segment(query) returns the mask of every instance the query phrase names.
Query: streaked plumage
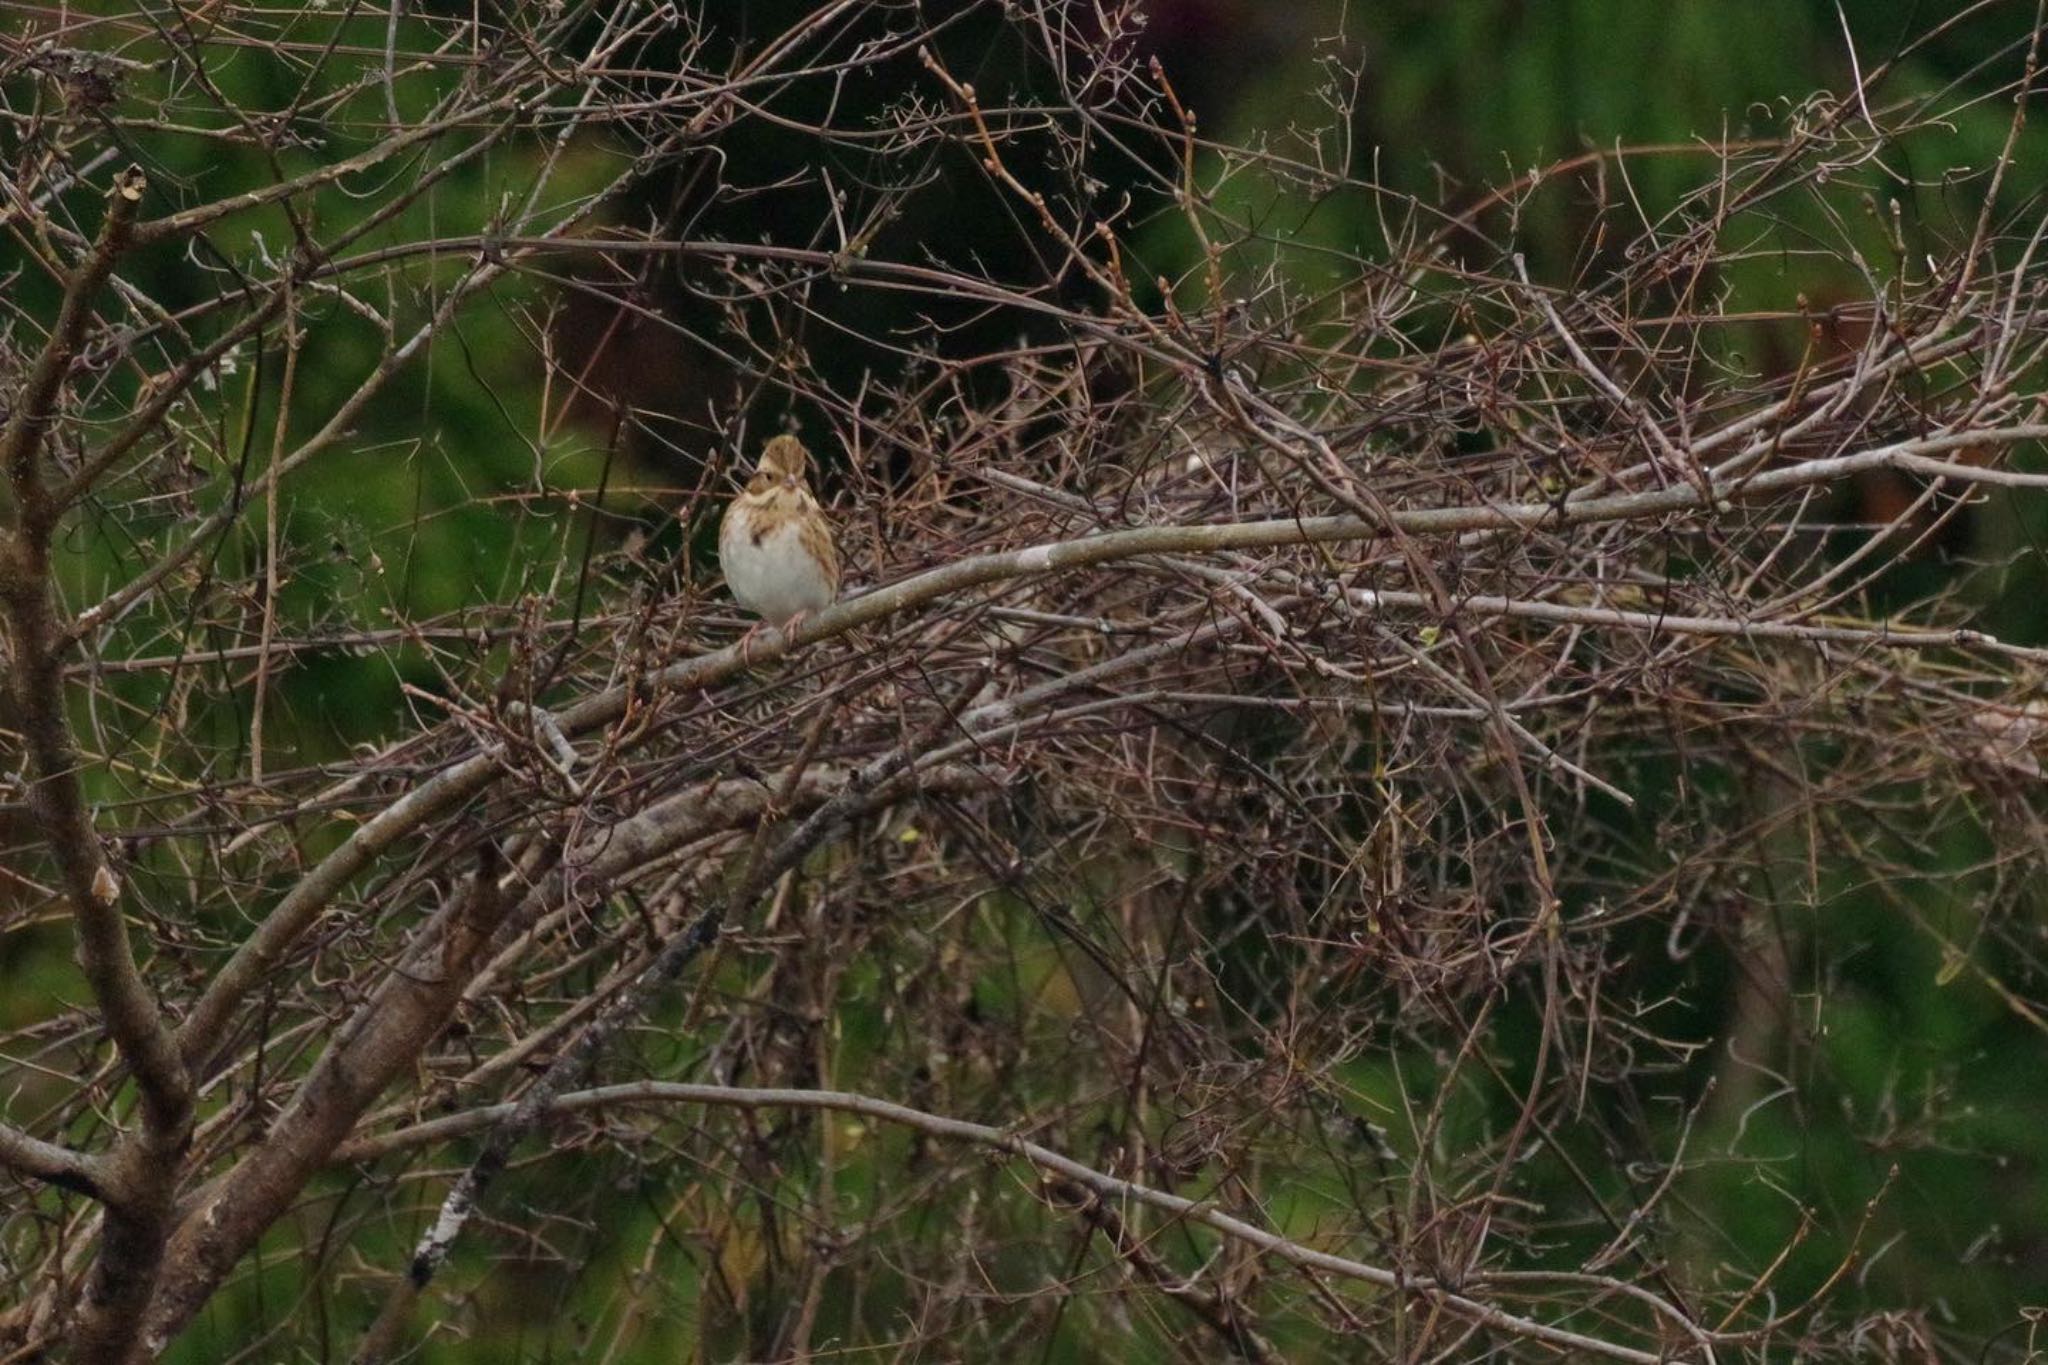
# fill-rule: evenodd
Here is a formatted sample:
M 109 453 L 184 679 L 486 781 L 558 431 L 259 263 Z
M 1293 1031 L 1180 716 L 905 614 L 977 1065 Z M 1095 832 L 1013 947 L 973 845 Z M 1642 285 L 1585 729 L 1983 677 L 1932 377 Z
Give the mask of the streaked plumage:
M 720 525 L 719 558 L 731 594 L 740 605 L 779 627 L 831 605 L 839 589 L 840 569 L 831 527 L 807 483 L 809 457 L 804 445 L 793 436 L 779 435 L 767 443 L 746 489 L 730 502 Z

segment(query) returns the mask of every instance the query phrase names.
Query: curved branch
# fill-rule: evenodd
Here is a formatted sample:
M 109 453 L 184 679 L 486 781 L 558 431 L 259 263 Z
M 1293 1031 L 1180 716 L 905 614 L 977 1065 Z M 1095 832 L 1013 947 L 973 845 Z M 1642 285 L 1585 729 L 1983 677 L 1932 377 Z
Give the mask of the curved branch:
M 382 1091 L 433 1040 L 488 962 L 487 949 L 502 925 L 514 930 L 571 892 L 566 876 L 551 876 L 514 902 L 521 874 L 503 871 L 490 844 L 488 857 L 464 897 L 421 926 L 407 952 L 344 1027 L 274 1122 L 257 1151 L 189 1202 L 170 1247 L 174 1266 L 152 1308 L 155 1334 L 167 1340 L 203 1304 L 233 1265 L 289 1206 Z M 799 795 L 794 783 L 774 803 L 760 783 L 733 783 L 691 789 L 592 834 L 584 846 L 596 855 L 576 869 L 579 877 L 605 882 L 716 828 L 737 828 Z M 801 796 L 818 804 L 805 849 L 832 833 L 852 812 L 899 799 L 911 791 L 987 785 L 986 776 L 958 766 L 914 779 L 852 772 L 806 786 Z M 568 1048 L 587 1060 L 641 1001 L 631 994 L 602 1006 L 599 1019 Z M 700 921 L 672 953 L 675 972 L 716 937 L 716 925 Z M 665 957 L 639 976 L 635 989 L 648 990 Z M 479 1189 L 496 1173 L 493 1167 L 475 1178 Z M 508 1152 L 524 1130 L 504 1138 Z
M 837 604 L 802 623 L 793 634 L 770 630 L 751 643 L 745 659 L 735 645 L 680 662 L 647 679 L 611 689 L 558 713 L 564 734 L 586 734 L 621 718 L 633 696 L 648 685 L 671 690 L 699 690 L 790 652 L 967 589 L 996 582 L 1168 553 L 1200 553 L 1373 539 L 1391 529 L 1419 537 L 1491 530 L 1550 529 L 1728 508 L 1736 496 L 1752 499 L 1819 484 L 1938 452 L 2048 440 L 2048 425 L 2027 424 L 1963 434 L 1931 436 L 1747 475 L 1563 503 L 1479 504 L 1391 512 L 1385 524 L 1352 515 L 1121 530 L 961 559 Z M 504 772 L 495 754 L 483 751 L 445 770 L 363 823 L 291 890 L 210 983 L 178 1033 L 186 1058 L 193 1061 L 213 1045 L 239 1001 L 272 969 L 348 881 L 386 847 L 492 787 Z M 1968 481 L 1987 472 L 1977 467 L 1943 464 L 1944 476 Z
M 1008 1130 L 939 1115 L 859 1093 L 642 1081 L 559 1094 L 544 1106 L 548 1114 L 568 1113 L 626 1103 L 680 1103 L 739 1108 L 783 1108 L 833 1111 L 906 1126 L 936 1137 L 976 1144 L 1020 1157 L 1050 1175 L 1075 1183 L 1113 1202 L 1143 1204 L 1249 1245 L 1288 1264 L 1403 1293 L 1413 1293 L 1488 1328 L 1590 1355 L 1648 1365 L 1671 1359 L 1667 1353 L 1640 1350 L 1506 1312 L 1423 1277 L 1412 1276 L 1303 1245 L 1226 1212 L 1207 1201 L 1194 1200 L 1107 1174 Z M 508 1102 L 451 1115 L 344 1145 L 335 1152 L 336 1163 L 359 1163 L 496 1127 L 511 1118 L 520 1105 Z

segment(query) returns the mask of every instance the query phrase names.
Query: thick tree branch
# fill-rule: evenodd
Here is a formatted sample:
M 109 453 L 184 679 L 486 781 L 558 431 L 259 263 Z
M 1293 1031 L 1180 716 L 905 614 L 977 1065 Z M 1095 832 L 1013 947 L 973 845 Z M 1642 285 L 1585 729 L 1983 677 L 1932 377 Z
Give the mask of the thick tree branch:
M 501 929 L 510 934 L 570 893 L 567 878 L 557 873 L 513 903 L 517 874 L 499 876 L 494 858 L 487 898 L 481 869 L 462 903 L 423 925 L 414 945 L 340 1034 L 272 1126 L 262 1145 L 186 1209 L 171 1247 L 172 1273 L 152 1310 L 152 1338 L 165 1341 L 210 1295 L 228 1271 L 291 1202 L 388 1084 L 432 1042 L 487 959 L 486 951 Z M 584 843 L 593 856 L 575 867 L 578 881 L 605 884 L 715 829 L 739 827 L 772 808 L 771 794 L 758 782 L 733 782 L 682 792 L 612 827 L 593 831 Z M 987 784 L 987 778 L 967 768 L 951 768 L 907 782 L 871 782 L 854 773 L 805 785 L 806 799 L 824 810 L 866 809 L 929 787 L 948 790 Z M 685 951 L 684 962 L 708 941 L 699 925 L 696 946 Z M 647 990 L 645 972 L 636 991 Z
M 1374 539 L 1383 528 L 1358 516 L 1341 515 L 1193 526 L 1143 527 L 965 558 L 837 604 L 802 623 L 792 636 L 771 630 L 751 644 L 746 656 L 734 645 L 669 666 L 647 681 L 611 689 L 561 711 L 563 733 L 578 737 L 618 720 L 640 688 L 698 691 L 788 652 L 972 588 L 1051 572 L 1099 566 L 1164 553 L 1190 554 Z M 240 999 L 278 963 L 337 893 L 382 850 L 492 787 L 505 773 L 496 757 L 485 752 L 455 764 L 364 822 L 290 890 L 209 985 L 179 1031 L 188 1060 L 211 1048 Z M 1751 500 L 1804 487 L 1825 486 L 1861 471 L 1891 467 L 1927 453 L 2048 440 L 2048 425 L 2018 425 L 1962 435 L 1919 438 L 1699 486 L 1691 483 L 1576 502 L 1459 506 L 1394 512 L 1388 522 L 1410 535 L 1454 535 L 1473 531 L 1534 530 L 1652 518 L 1701 510 L 1704 498 Z M 1986 472 L 1972 466 L 1943 464 L 1946 476 L 1966 480 Z M 1990 636 L 1974 633 L 1956 643 L 1995 643 Z
M 256 1150 L 210 1190 L 182 1220 L 167 1254 L 169 1268 L 152 1308 L 149 1351 L 153 1355 L 211 1294 L 243 1251 L 288 1208 L 305 1184 L 397 1074 L 412 1063 L 446 1024 L 510 904 L 499 882 L 503 867 L 494 845 L 487 843 L 466 888 L 417 930 L 410 948 L 320 1058 Z
M 488 1189 L 518 1147 L 545 1116 L 553 1099 L 581 1082 L 614 1036 L 645 1013 L 657 996 L 716 943 L 733 913 L 746 913 L 779 878 L 843 830 L 858 813 L 894 798 L 891 782 L 940 731 L 951 728 L 954 708 L 946 705 L 932 731 L 881 757 L 850 776 L 844 787 L 781 837 L 767 855 L 754 857 L 731 894 L 714 902 L 665 944 L 627 990 L 616 998 L 563 1050 L 492 1131 L 481 1152 L 445 1196 L 438 1218 L 416 1247 L 409 1272 L 388 1299 L 356 1358 L 359 1365 L 379 1363 L 394 1349 L 414 1301 L 439 1270 Z
M 96 1198 L 102 1197 L 97 1161 L 92 1157 L 34 1137 L 6 1124 L 0 1124 L 0 1167 L 67 1189 Z
M 0 1222 L 24 1291 L 0 1317 L 0 1362 L 43 1352 L 135 1365 L 217 1334 L 224 1350 L 333 1351 L 267 1290 L 366 1254 L 391 1203 L 317 1198 L 352 1162 L 411 1152 L 401 1179 L 444 1189 L 361 1354 L 394 1357 L 552 1117 L 608 1102 L 729 1106 L 733 1157 L 673 1196 L 701 1207 L 771 1195 L 714 1223 L 769 1254 L 717 1260 L 732 1301 L 793 1308 L 694 1324 L 723 1355 L 875 1345 L 908 1295 L 922 1342 L 1012 1341 L 1033 1314 L 1269 1359 L 1320 1326 L 1400 1357 L 1713 1359 L 1854 1349 L 1911 1306 L 1912 1267 L 1784 1308 L 1792 1248 L 1715 1239 L 1711 1168 L 1765 1160 L 1739 1124 L 1608 1121 L 1685 1110 L 1704 1049 L 1771 1076 L 1782 1038 L 1725 1038 L 1712 1003 L 1772 911 L 1866 888 L 1963 908 L 1895 910 L 2028 1022 L 2041 984 L 2011 908 L 2048 850 L 2048 710 L 2027 688 L 2048 651 L 1967 628 L 2025 616 L 2024 511 L 2041 493 L 2047 227 L 2006 201 L 2039 53 L 2028 49 L 1999 162 L 1958 169 L 1992 187 L 1966 245 L 1902 193 L 1868 225 L 1848 211 L 1885 146 L 1961 132 L 1987 103 L 1984 81 L 1785 103 L 1786 137 L 1661 150 L 1702 174 L 1681 194 L 1606 181 L 1647 148 L 1555 162 L 1469 210 L 1378 184 L 1322 134 L 1352 127 L 1359 88 L 1318 87 L 1336 120 L 1286 152 L 1203 137 L 1159 61 L 1131 56 L 1129 0 L 1078 34 L 1050 0 L 924 16 L 914 6 L 823 0 L 766 43 L 712 7 L 508 7 L 462 20 L 394 5 L 365 45 L 356 19 L 293 6 L 235 25 L 118 11 L 0 43 L 0 112 L 29 137 L 0 189 L 34 284 L 0 300 L 0 751 L 0 851 L 0 931 L 34 955 L 71 924 L 85 1009 L 31 1008 L 5 1052 L 34 1123 L 0 1124 L 0 1183 L 33 1195 Z M 727 475 L 781 423 L 812 441 L 855 592 L 735 651 L 704 535 Z M 657 1235 L 606 1317 L 615 1355 L 656 1324 L 690 1250 Z M 133 171 L 103 213 L 89 178 L 198 144 L 220 154 L 151 219 Z M 1567 283 L 1529 225 L 1560 194 L 1588 232 Z M 910 1138 L 909 1176 L 878 1206 L 866 1176 L 895 1155 L 825 1109 Z M 601 1188 L 566 1189 L 574 1255 L 610 1245 Z M 729 1125 L 690 1108 L 658 1117 L 648 1155 Z M 1910 1322 L 1926 1351 L 1983 1345 L 1982 1321 Z M 622 1054 L 692 976 L 680 1039 Z M 399 703 L 356 666 L 300 668 L 320 642 L 385 665 Z M 1845 938 L 1815 963 L 1851 983 L 1883 956 Z M 256 110 L 214 80 L 227 61 L 277 96 Z M 1898 49 L 1920 49 L 1999 6 L 1976 0 Z M 327 365 L 274 371 L 278 327 Z M 1295 202 L 1338 231 L 1277 231 Z M 589 1089 L 641 1060 L 647 1084 Z M 1740 267 L 1777 247 L 1776 279 Z
M 29 804 L 66 890 L 77 940 L 79 963 L 119 1054 L 134 1075 L 140 1098 L 140 1125 L 98 1171 L 95 1185 L 108 1205 L 105 1234 L 84 1300 L 78 1353 L 87 1361 L 123 1356 L 157 1275 L 178 1166 L 191 1132 L 192 1093 L 176 1042 L 136 962 L 121 908 L 122 882 L 107 859 L 79 778 L 80 761 L 66 714 L 62 643 L 51 580 L 51 539 L 61 512 L 46 490 L 40 455 L 44 432 L 54 416 L 98 294 L 133 239 L 134 218 L 145 189 L 141 172 L 132 168 L 116 177 L 99 239 L 68 282 L 56 324 L 26 380 L 0 444 L 0 457 L 13 493 L 16 522 L 0 551 L 0 601 L 6 609 L 13 651 L 9 677 L 33 777 Z

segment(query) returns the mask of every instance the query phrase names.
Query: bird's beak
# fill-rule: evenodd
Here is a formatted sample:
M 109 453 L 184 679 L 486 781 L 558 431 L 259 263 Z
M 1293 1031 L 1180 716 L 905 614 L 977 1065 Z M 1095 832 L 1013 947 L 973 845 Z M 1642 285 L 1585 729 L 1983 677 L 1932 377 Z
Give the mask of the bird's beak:
M 783 480 L 785 487 L 793 490 L 799 487 L 800 479 L 798 475 L 792 472 L 785 475 Z

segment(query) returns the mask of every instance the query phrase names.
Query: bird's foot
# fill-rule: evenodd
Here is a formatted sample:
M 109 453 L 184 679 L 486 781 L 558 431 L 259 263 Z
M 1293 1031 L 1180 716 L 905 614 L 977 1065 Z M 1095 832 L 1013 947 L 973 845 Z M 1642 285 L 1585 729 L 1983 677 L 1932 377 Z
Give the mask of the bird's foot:
M 757 638 L 766 630 L 774 629 L 785 647 L 790 643 L 798 627 L 813 614 L 807 608 L 777 624 L 764 619 L 757 622 L 746 630 L 736 644 L 742 666 L 751 666 L 750 650 Z

